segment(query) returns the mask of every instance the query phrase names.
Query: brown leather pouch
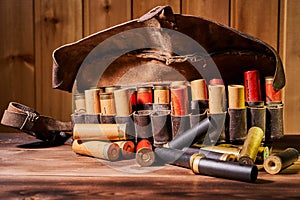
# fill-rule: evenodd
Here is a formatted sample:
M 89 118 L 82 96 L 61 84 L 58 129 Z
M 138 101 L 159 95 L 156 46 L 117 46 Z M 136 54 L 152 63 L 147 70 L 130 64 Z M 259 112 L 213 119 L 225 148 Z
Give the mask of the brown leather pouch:
M 175 70 L 182 75 L 189 81 L 202 77 L 207 80 L 219 78 L 209 72 L 216 66 L 225 85 L 243 83 L 243 72 L 256 69 L 260 71 L 262 82 L 265 76 L 274 76 L 273 88 L 279 91 L 285 84 L 285 78 L 283 66 L 280 57 L 272 47 L 258 39 L 228 27 L 199 17 L 174 14 L 170 6 L 158 6 L 141 17 L 96 33 L 71 44 L 60 47 L 53 52 L 53 88 L 59 89 L 71 92 L 76 78 L 77 90 L 82 91 L 91 87 L 113 85 L 128 85 L 137 84 L 142 80 L 148 82 L 172 81 L 172 77 L 165 76 Z M 138 71 L 134 77 L 125 74 L 135 69 Z M 201 52 L 197 46 L 201 46 Z M 143 67 L 145 65 L 150 67 Z

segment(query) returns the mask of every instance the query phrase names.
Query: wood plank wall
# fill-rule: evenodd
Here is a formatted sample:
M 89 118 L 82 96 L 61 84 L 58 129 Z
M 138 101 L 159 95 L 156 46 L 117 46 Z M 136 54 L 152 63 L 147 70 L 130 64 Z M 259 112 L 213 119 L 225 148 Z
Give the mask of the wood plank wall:
M 170 5 L 175 13 L 179 13 L 200 16 L 232 27 L 262 39 L 279 51 L 285 66 L 287 80 L 287 84 L 284 90 L 285 116 L 285 132 L 289 134 L 300 133 L 300 124 L 298 120 L 300 116 L 300 97 L 297 77 L 300 72 L 298 65 L 300 60 L 300 48 L 298 44 L 300 40 L 299 28 L 300 20 L 300 1 L 295 0 L 174 0 L 56 0 L 0 0 L 0 81 L 0 113 L 1 117 L 10 100 L 25 104 L 34 108 L 44 115 L 48 115 L 65 121 L 69 120 L 72 111 L 71 94 L 51 89 L 52 69 L 52 50 L 64 44 L 69 43 L 109 27 L 141 16 L 155 6 L 160 5 Z M 10 131 L 6 127 L 0 126 L 0 131 Z

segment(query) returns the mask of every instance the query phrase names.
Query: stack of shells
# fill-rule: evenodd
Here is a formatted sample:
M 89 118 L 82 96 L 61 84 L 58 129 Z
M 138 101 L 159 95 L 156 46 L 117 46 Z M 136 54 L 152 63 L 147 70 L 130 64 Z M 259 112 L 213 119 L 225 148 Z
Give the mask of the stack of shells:
M 270 150 L 273 141 L 279 139 L 283 136 L 283 107 L 281 99 L 281 91 L 275 91 L 272 86 L 273 77 L 265 77 L 265 102 L 262 98 L 259 71 L 252 70 L 244 73 L 244 84 L 228 85 L 227 89 L 220 78 L 208 80 L 208 88 L 205 79 L 198 79 L 190 82 L 184 81 L 176 81 L 171 83 L 142 85 L 131 87 L 119 87 L 115 86 L 102 88 L 92 88 L 85 90 L 84 94 L 76 94 L 75 99 L 75 113 L 71 116 L 74 124 L 73 135 L 74 141 L 72 147 L 73 151 L 79 154 L 95 157 L 112 161 L 135 158 L 136 162 L 143 167 L 151 166 L 160 156 L 167 160 L 164 153 L 174 149 L 179 150 L 182 155 L 186 154 L 191 155 L 195 153 L 209 159 L 235 162 L 252 167 L 248 172 L 252 173 L 249 180 L 253 181 L 253 168 L 256 164 L 267 163 L 263 165 L 268 173 L 273 169 L 280 170 L 290 165 L 298 159 L 298 152 L 291 148 L 287 149 L 284 153 L 270 156 Z M 200 158 L 196 159 L 199 164 L 192 164 L 196 157 L 186 156 L 184 166 L 192 169 L 197 172 L 200 165 Z M 228 91 L 228 102 L 226 96 L 226 91 Z M 171 152 L 173 156 L 177 153 Z

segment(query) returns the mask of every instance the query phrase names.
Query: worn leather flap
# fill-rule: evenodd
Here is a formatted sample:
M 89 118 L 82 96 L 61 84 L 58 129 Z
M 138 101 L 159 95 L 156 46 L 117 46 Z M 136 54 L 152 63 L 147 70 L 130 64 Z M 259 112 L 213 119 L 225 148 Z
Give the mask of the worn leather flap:
M 185 79 L 189 81 L 199 78 L 209 80 L 213 78 L 219 78 L 213 67 L 217 67 L 225 84 L 243 84 L 243 71 L 258 69 L 263 82 L 265 76 L 274 76 L 273 88 L 277 90 L 281 89 L 285 84 L 285 76 L 281 60 L 277 52 L 269 45 L 258 39 L 228 27 L 199 17 L 174 14 L 170 6 L 160 6 L 153 9 L 142 17 L 93 34 L 74 43 L 61 46 L 53 52 L 53 88 L 59 89 L 71 92 L 76 78 L 78 91 L 83 91 L 89 87 L 115 85 L 127 85 L 145 82 L 156 82 L 171 81 L 179 79 Z

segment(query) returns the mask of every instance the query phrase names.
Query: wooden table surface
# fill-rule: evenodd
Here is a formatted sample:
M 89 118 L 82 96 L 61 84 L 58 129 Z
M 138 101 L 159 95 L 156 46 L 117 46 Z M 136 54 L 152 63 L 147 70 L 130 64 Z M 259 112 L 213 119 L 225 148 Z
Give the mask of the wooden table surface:
M 54 147 L 45 147 L 36 139 L 23 133 L 0 133 L 0 199 L 24 199 L 28 200 L 49 199 L 180 199 L 204 199 L 208 198 L 213 199 L 270 199 L 300 199 L 300 159 L 293 165 L 283 170 L 280 174 L 274 175 L 267 174 L 264 170 L 259 170 L 258 179 L 255 183 L 249 183 L 200 175 L 195 175 L 191 170 L 171 165 L 142 168 L 135 164 L 134 160 L 124 161 L 118 161 L 113 163 L 89 157 L 77 155 L 71 151 L 70 140 L 65 145 Z M 289 135 L 284 137 L 281 141 L 274 143 L 274 149 L 279 150 L 288 147 L 300 148 L 300 135 Z

